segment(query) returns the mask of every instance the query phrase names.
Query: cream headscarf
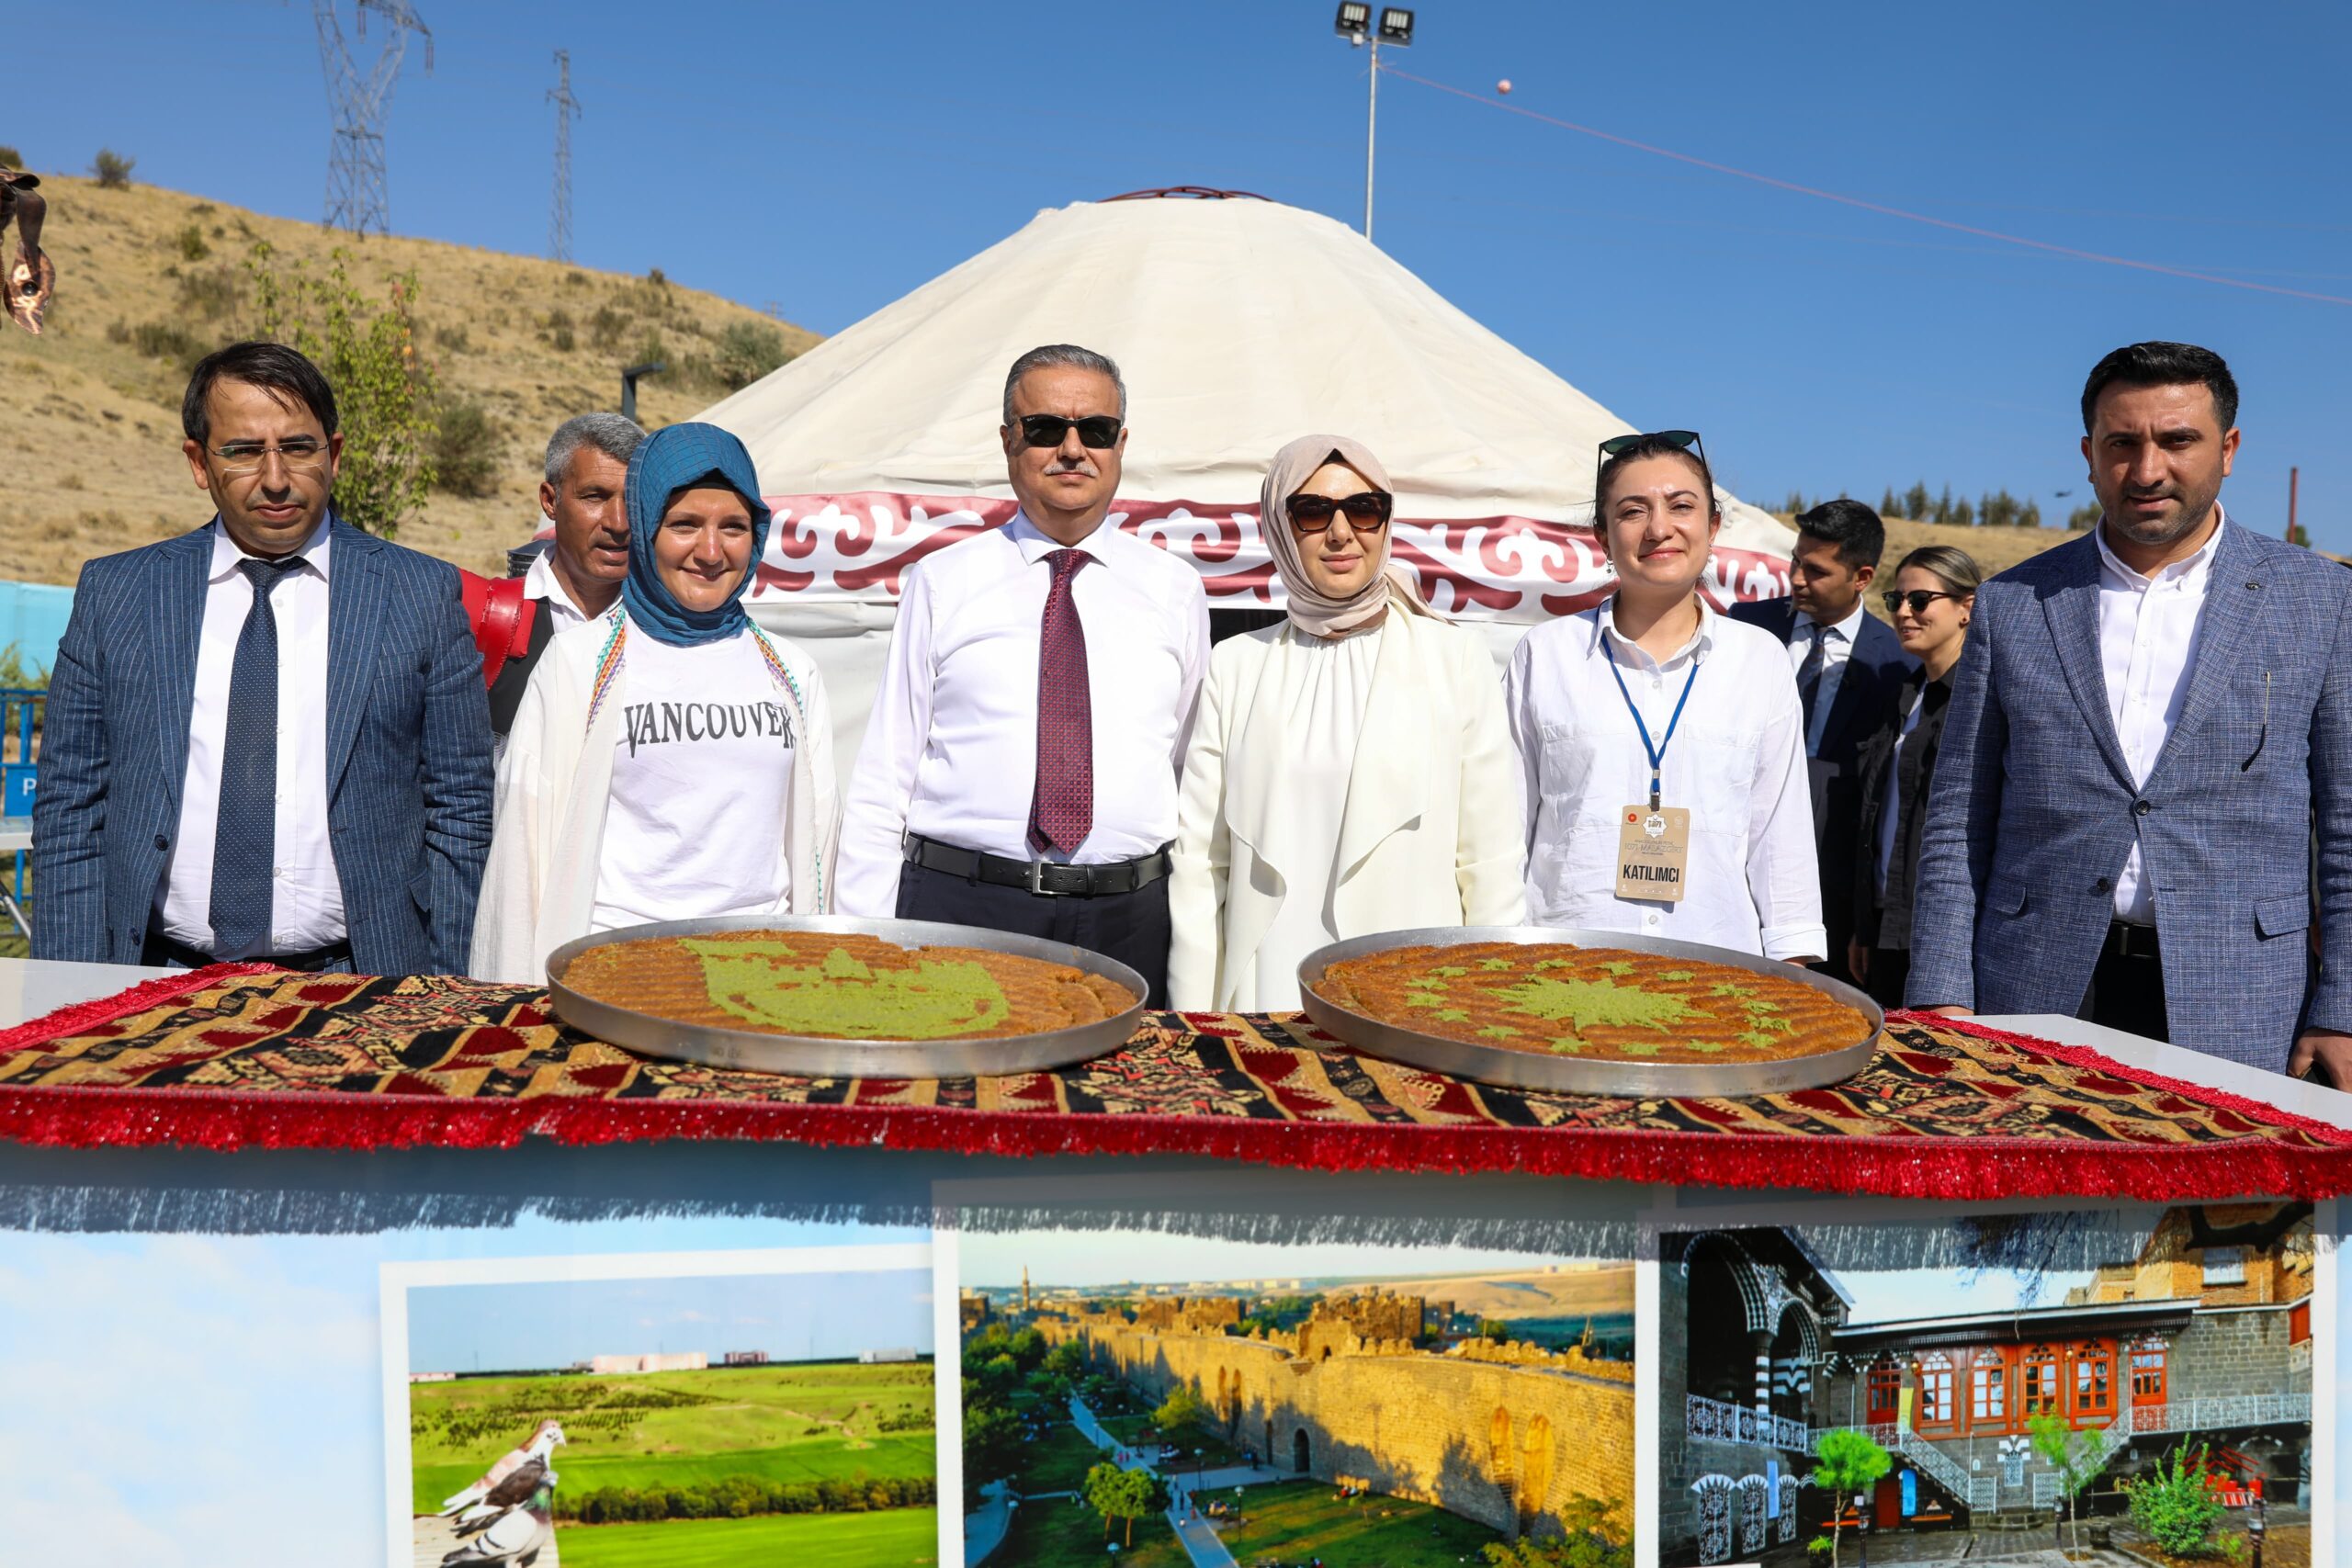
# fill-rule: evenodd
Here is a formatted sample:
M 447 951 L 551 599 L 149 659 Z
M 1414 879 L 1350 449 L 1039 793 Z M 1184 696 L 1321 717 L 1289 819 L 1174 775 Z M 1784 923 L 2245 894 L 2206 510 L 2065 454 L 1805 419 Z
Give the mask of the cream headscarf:
M 1333 600 L 1317 592 L 1306 578 L 1296 535 L 1289 521 L 1286 503 L 1326 462 L 1340 461 L 1363 476 L 1374 487 L 1393 496 L 1393 488 L 1379 460 L 1362 446 L 1344 436 L 1312 434 L 1295 439 L 1278 451 L 1261 490 L 1260 530 L 1286 590 L 1288 619 L 1302 632 L 1324 637 L 1338 636 L 1370 621 L 1394 601 L 1410 615 L 1434 615 L 1422 596 L 1413 572 L 1394 560 L 1389 543 L 1396 525 L 1394 514 L 1376 540 L 1382 565 L 1367 585 L 1350 599 Z

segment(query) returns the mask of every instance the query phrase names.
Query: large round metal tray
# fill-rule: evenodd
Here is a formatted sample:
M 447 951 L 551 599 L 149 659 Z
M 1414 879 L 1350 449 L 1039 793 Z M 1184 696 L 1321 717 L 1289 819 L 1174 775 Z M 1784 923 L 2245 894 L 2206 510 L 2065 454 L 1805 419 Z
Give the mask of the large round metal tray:
M 952 924 L 831 916 L 749 916 L 646 924 L 598 933 L 563 944 L 548 956 L 548 981 L 554 1010 L 563 1021 L 596 1038 L 645 1054 L 724 1068 L 815 1077 L 955 1077 L 1046 1070 L 1114 1051 L 1131 1036 L 1142 1012 L 1146 984 L 1133 969 L 1095 953 L 1065 943 Z M 1075 1027 L 1013 1037 L 930 1040 L 843 1040 L 688 1024 L 589 998 L 563 983 L 571 964 L 586 952 L 612 943 L 744 930 L 865 934 L 907 946 L 959 946 L 989 950 L 1059 964 L 1117 981 L 1138 998 L 1135 1005 L 1114 1017 Z
M 1304 1011 L 1316 1025 L 1374 1055 L 1463 1077 L 1526 1089 L 1638 1099 L 1761 1095 L 1834 1084 L 1861 1070 L 1871 1060 L 1884 1021 L 1882 1007 L 1857 988 L 1793 964 L 1702 944 L 1600 930 L 1529 927 L 1454 927 L 1383 932 L 1326 945 L 1302 961 L 1298 973 Z M 1331 964 L 1396 947 L 1453 945 L 1484 942 L 1613 948 L 1710 963 L 1797 981 L 1819 989 L 1864 1013 L 1871 1024 L 1867 1037 L 1833 1051 L 1775 1061 L 1724 1064 L 1588 1060 L 1514 1051 L 1432 1035 L 1368 1017 L 1326 999 L 1312 988 Z

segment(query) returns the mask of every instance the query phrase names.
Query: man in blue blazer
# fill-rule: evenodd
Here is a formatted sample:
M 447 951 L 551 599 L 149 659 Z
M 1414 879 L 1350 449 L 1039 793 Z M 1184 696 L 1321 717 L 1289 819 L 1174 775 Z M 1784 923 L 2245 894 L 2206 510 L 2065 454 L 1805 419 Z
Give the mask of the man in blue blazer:
M 328 503 L 342 449 L 333 392 L 314 365 L 284 345 L 248 342 L 217 351 L 196 367 L 183 403 L 186 457 L 219 509 L 214 522 L 186 536 L 87 563 L 48 691 L 34 827 L 35 958 L 195 965 L 217 960 L 269 961 L 289 968 L 389 975 L 464 972 L 492 819 L 492 743 L 481 668 L 452 567 L 377 539 L 334 517 Z
M 2094 533 L 2045 552 L 1983 584 L 1957 673 L 1923 833 L 1907 1000 L 1950 1013 L 2068 1013 L 2248 1065 L 2301 1073 L 2318 1061 L 2342 1088 L 2352 1079 L 2352 572 L 2308 550 L 2263 536 L 2224 517 L 2219 496 L 2239 445 L 2236 386 L 2221 356 L 2190 344 L 2143 342 L 2111 353 L 2093 369 L 2083 394 L 2084 453 L 2104 517 Z
M 1896 722 L 1899 690 L 1905 676 L 1917 666 L 1887 626 L 1866 614 L 1865 598 L 1884 551 L 1884 525 L 1875 511 L 1860 502 L 1842 498 L 1822 503 L 1794 518 L 1799 536 L 1792 556 L 1790 597 L 1732 604 L 1729 616 L 1764 628 L 1789 647 L 1804 714 L 1823 907 L 1830 957 L 1816 968 L 1851 983 L 1846 957 L 1853 931 L 1859 823 L 1862 806 L 1861 756 L 1875 737 Z

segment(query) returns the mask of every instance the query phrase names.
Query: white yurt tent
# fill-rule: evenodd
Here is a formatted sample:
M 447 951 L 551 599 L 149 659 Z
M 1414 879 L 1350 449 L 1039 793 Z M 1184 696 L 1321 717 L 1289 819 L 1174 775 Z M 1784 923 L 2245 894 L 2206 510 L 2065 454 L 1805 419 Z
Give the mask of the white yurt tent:
M 999 432 L 1005 369 L 1029 347 L 1070 342 L 1110 355 L 1125 374 L 1130 434 L 1115 517 L 1120 525 L 1193 563 L 1203 574 L 1213 611 L 1278 607 L 1282 592 L 1256 531 L 1256 498 L 1266 463 L 1293 436 L 1317 430 L 1351 434 L 1381 456 L 1397 492 L 1395 551 L 1417 570 L 1432 607 L 1487 626 L 1499 660 L 1529 625 L 1595 603 L 1611 581 L 1589 532 L 1597 443 L 1630 425 L 1476 321 L 1350 228 L 1321 215 L 1255 197 L 1154 192 L 1057 209 L 702 413 L 746 442 L 776 518 L 751 606 L 762 624 L 802 641 L 824 668 L 838 719 L 842 768 L 853 761 L 886 645 L 900 574 L 921 557 L 1012 515 Z M 1785 592 L 1790 529 L 1727 495 L 1709 586 L 1720 600 Z

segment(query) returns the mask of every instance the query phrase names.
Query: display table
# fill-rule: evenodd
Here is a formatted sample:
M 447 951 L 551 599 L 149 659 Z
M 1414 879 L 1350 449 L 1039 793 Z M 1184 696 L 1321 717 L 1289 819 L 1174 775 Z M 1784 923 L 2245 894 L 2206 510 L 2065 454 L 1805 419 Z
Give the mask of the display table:
M 449 1376 L 409 1325 L 423 1299 L 507 1281 L 926 1261 L 941 1427 L 939 1491 L 955 1495 L 958 1319 L 976 1252 L 1050 1267 L 1058 1235 L 1148 1258 L 1159 1246 L 1236 1247 L 1257 1275 L 1318 1272 L 1281 1259 L 1451 1258 L 1467 1247 L 1642 1271 L 1630 1518 L 1645 1546 L 1686 1501 L 1658 1495 L 1686 1416 L 1657 1403 L 1683 1352 L 1657 1341 L 1664 1235 L 1803 1224 L 1889 1240 L 1859 1267 L 1980 1269 L 1978 1216 L 2075 1208 L 2077 1230 L 2154 1225 L 2166 1205 L 2259 1198 L 2313 1199 L 2332 1269 L 2337 1195 L 2352 1190 L 2352 1098 L 2055 1016 L 1951 1021 L 1896 1014 L 1871 1069 L 1836 1087 L 1750 1100 L 1616 1101 L 1505 1091 L 1365 1058 L 1292 1015 L 1152 1015 L 1123 1050 L 1057 1073 L 933 1082 L 778 1078 L 644 1060 L 552 1024 L 541 992 L 440 978 L 396 982 L 220 966 L 197 973 L 0 961 L 0 1313 L 40 1331 L 0 1339 L 0 1454 L 99 1455 L 128 1440 L 147 1459 L 134 1472 L 72 1460 L 66 1493 L 49 1465 L 0 1465 L 0 1518 L 28 1520 L 28 1560 L 230 1562 L 255 1517 L 294 1521 L 321 1561 L 404 1563 L 411 1514 L 430 1489 L 408 1471 L 414 1378 Z M 2314 1527 L 2333 1530 L 2335 1404 L 2303 1394 L 2300 1418 L 2321 1423 Z M 91 1510 L 126 1523 L 112 1555 L 78 1549 Z M 942 1509 L 935 1561 L 962 1561 L 961 1513 Z M 68 1337 L 107 1358 L 67 1372 L 54 1353 Z M 1044 1237 L 1009 1255 L 979 1245 L 1000 1232 Z M 2335 1335 L 2324 1334 L 2317 1376 L 2333 1384 Z M 596 1471 L 559 1454 L 577 1490 Z M 1693 1393 L 1692 1431 L 1717 1406 Z M 288 1516 L 285 1476 L 307 1477 Z

